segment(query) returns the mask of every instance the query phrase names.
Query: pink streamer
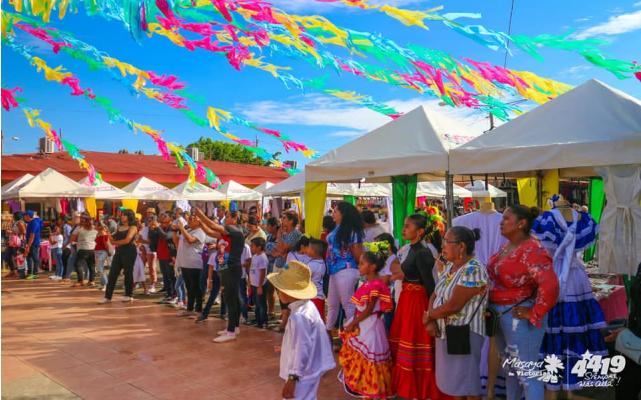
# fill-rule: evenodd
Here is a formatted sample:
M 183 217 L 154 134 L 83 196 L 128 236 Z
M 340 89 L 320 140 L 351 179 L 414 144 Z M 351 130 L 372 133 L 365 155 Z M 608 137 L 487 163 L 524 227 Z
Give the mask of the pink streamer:
M 259 128 L 260 132 L 261 130 L 262 132 L 273 136 L 279 138 L 281 137 L 281 133 L 279 131 L 267 128 Z
M 176 81 L 179 79 L 173 75 L 164 76 L 166 75 L 159 75 L 151 71 L 147 71 L 150 81 L 155 85 L 164 87 L 171 90 L 176 90 L 184 88 L 186 84 Z
M 166 142 L 165 142 L 161 137 L 157 136 L 153 138 L 164 160 L 170 160 L 171 158 Z
M 85 92 L 80 86 L 80 82 L 78 78 L 74 76 L 68 76 L 64 78 L 63 78 L 61 82 L 63 84 L 69 86 L 72 90 L 72 91 L 71 95 L 76 96 L 82 95 L 86 93 Z
M 232 17 L 227 8 L 228 5 L 226 0 L 212 0 L 212 4 L 221 14 L 224 18 L 226 20 L 230 22 L 232 21 Z
M 63 42 L 58 42 L 53 39 L 44 29 L 40 28 L 36 28 L 26 24 L 19 23 L 14 25 L 19 28 L 37 38 L 51 45 L 53 52 L 57 54 L 60 50 L 61 47 L 72 47 L 69 43 Z
M 203 181 L 207 179 L 207 172 L 202 165 L 198 164 L 196 170 L 196 175 L 199 180 Z
M 2 106 L 6 111 L 10 111 L 11 108 L 17 108 L 19 103 L 15 100 L 14 95 L 17 92 L 22 91 L 21 87 L 16 87 L 12 89 L 7 89 L 1 88 L 1 100 Z

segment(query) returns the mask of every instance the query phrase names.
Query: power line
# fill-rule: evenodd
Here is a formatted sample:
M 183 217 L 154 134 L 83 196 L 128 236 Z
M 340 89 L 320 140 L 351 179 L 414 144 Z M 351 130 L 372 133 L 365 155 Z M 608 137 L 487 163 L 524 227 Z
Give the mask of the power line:
M 512 22 L 514 10 L 515 0 L 511 0 L 511 4 L 508 27 L 508 36 L 512 35 L 511 34 Z M 506 44 L 506 49 L 504 59 L 504 68 L 506 68 L 510 41 L 509 38 Z

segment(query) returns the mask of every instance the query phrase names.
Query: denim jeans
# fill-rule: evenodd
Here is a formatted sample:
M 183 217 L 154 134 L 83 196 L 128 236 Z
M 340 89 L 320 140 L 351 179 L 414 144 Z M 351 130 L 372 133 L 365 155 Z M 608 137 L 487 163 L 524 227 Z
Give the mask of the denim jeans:
M 263 294 L 258 296 L 258 287 L 252 285 L 252 297 L 255 309 L 256 321 L 258 327 L 265 327 L 268 321 L 267 316 L 267 309 L 266 288 L 267 287 L 263 286 Z
M 507 359 L 517 360 L 521 362 L 537 362 L 540 358 L 540 347 L 544 336 L 547 317 L 543 318 L 542 327 L 533 326 L 528 320 L 514 318 L 510 310 L 501 317 L 496 338 L 497 348 L 501 354 L 502 366 Z M 503 367 L 506 377 L 506 392 L 508 400 L 519 400 L 523 397 L 527 400 L 536 400 L 544 398 L 544 383 L 535 377 L 518 376 L 519 370 L 510 364 Z M 505 305 L 490 304 L 493 309 L 501 313 L 513 306 Z M 532 300 L 519 305 L 528 308 L 532 307 Z
M 27 258 L 28 272 L 29 275 L 38 275 L 38 270 L 40 266 L 40 245 L 32 245 Z
M 186 300 L 186 294 L 184 278 L 183 277 L 180 273 L 176 279 L 175 289 L 178 300 L 183 302 L 183 304 Z
M 55 276 L 62 278 L 64 270 L 64 266 L 62 258 L 62 249 L 60 248 L 52 248 L 51 251 L 51 256 L 52 260 L 55 260 L 56 267 L 55 272 Z
M 163 285 L 166 293 L 166 297 L 171 298 L 175 297 L 175 289 L 176 279 L 173 266 L 170 264 L 170 260 L 159 260 L 159 264 L 163 278 Z
M 214 272 L 212 284 L 212 289 L 209 296 L 204 308 L 203 307 L 202 317 L 207 318 L 211 311 L 211 309 L 220 291 L 221 283 L 220 277 L 218 272 Z
M 105 272 L 105 266 L 109 253 L 105 250 L 96 250 L 95 253 L 95 258 L 96 272 L 100 277 L 100 282 L 101 286 L 105 287 L 108 281 L 107 276 Z
M 247 295 L 247 282 L 246 278 L 242 278 L 239 283 L 239 291 L 238 295 L 240 311 L 240 315 L 246 320 L 248 320 L 248 303 L 249 299 Z M 224 295 L 221 304 L 220 314 L 221 318 L 226 314 L 227 306 Z
M 74 270 L 76 262 L 77 252 L 76 248 L 71 247 L 69 256 L 67 260 L 65 273 L 64 276 L 65 279 L 70 279 L 71 274 Z

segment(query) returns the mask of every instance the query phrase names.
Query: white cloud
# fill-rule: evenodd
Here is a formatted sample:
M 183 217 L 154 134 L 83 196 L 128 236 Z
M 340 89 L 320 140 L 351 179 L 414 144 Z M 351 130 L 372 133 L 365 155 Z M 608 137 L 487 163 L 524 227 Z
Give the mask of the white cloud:
M 336 131 L 328 134 L 327 136 L 331 137 L 342 138 L 355 138 L 367 133 L 367 131 L 345 130 L 339 130 L 341 131 Z
M 591 19 L 591 17 L 586 17 L 582 18 L 578 18 L 573 21 L 579 23 L 590 21 Z
M 607 22 L 591 27 L 578 33 L 573 36 L 577 39 L 584 39 L 597 36 L 605 35 L 610 36 L 630 32 L 641 29 L 641 10 L 633 12 L 610 17 Z
M 586 65 L 578 65 L 569 68 L 561 72 L 561 75 L 569 77 L 572 77 L 577 78 L 585 76 L 585 74 L 589 71 L 593 69 L 592 66 Z
M 635 7 L 641 7 L 641 1 L 637 2 L 632 5 Z
M 343 102 L 336 99 L 318 95 L 307 95 L 302 100 L 298 99 L 291 101 L 262 101 L 243 105 L 237 108 L 249 119 L 259 124 L 275 124 L 330 127 L 343 128 L 329 133 L 325 136 L 337 138 L 354 138 L 370 131 L 390 121 L 388 117 L 363 107 L 347 105 Z M 441 106 L 440 100 L 417 97 L 405 100 L 390 100 L 385 103 L 401 112 L 408 112 L 421 105 L 435 112 L 455 120 L 469 128 L 474 135 L 478 135 L 489 129 L 488 114 L 469 109 L 459 109 L 447 106 Z M 500 121 L 495 119 L 495 126 L 500 125 Z

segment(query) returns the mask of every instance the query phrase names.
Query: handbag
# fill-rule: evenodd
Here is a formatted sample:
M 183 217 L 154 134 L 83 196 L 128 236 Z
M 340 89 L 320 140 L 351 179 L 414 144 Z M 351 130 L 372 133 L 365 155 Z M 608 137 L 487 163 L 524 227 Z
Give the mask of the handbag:
M 499 312 L 490 308 L 487 309 L 485 314 L 486 330 L 486 336 L 491 337 L 495 336 L 498 331 L 500 321 L 501 317 L 509 312 L 514 308 L 521 305 L 530 300 L 534 297 L 530 297 L 522 301 L 513 305 L 507 309 L 502 312 Z
M 482 305 L 487 295 L 487 288 L 486 291 L 476 308 L 469 318 L 468 322 L 463 325 L 446 325 L 445 329 L 445 333 L 447 340 L 447 352 L 451 355 L 468 355 L 471 353 L 470 334 L 470 323 Z
M 639 365 L 641 365 L 641 338 L 635 335 L 631 330 L 626 328 L 618 334 L 615 344 L 615 349 L 620 353 L 634 362 Z

